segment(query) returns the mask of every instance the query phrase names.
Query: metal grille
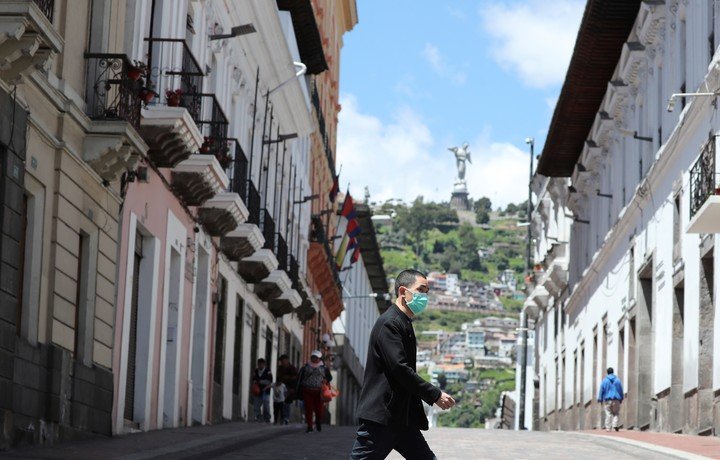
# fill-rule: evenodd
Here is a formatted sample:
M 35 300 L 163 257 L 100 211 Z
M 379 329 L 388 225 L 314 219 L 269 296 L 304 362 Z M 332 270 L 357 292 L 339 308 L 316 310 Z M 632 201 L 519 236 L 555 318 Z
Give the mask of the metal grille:
M 113 120 L 126 121 L 138 130 L 140 123 L 140 114 L 142 101 L 140 95 L 144 82 L 143 78 L 135 79 L 130 78 L 128 71 L 134 67 L 130 62 L 127 56 L 123 54 L 110 54 L 86 53 L 87 69 L 86 81 L 88 85 L 86 93 L 86 113 L 93 120 Z
M 714 135 L 708 141 L 703 148 L 698 159 L 691 169 L 690 174 L 690 217 L 691 219 L 702 206 L 709 197 L 717 192 L 717 188 L 715 162 L 715 143 L 716 139 Z
M 54 4 L 54 0 L 33 0 L 34 2 L 51 23 L 53 22 Z
M 152 83 L 163 98 L 162 103 L 170 105 L 177 105 L 172 100 L 168 100 L 166 91 L 174 92 L 179 90 L 178 105 L 187 109 L 192 119 L 197 123 L 201 121 L 201 99 L 203 71 L 184 39 L 154 38 L 147 38 L 144 40 L 148 43 L 147 52 L 148 60 L 150 68 L 149 77 Z
M 277 239 L 276 255 L 278 262 L 278 268 L 281 270 L 288 270 L 288 247 L 286 242 L 284 238 L 278 233 L 276 233 Z
M 265 244 L 263 247 L 270 250 L 274 252 L 275 246 L 275 224 L 273 218 L 266 208 L 262 209 L 261 224 L 261 229 L 263 236 L 265 239 Z
M 256 225 L 260 226 L 261 210 L 261 198 L 259 193 L 254 183 L 250 180 L 247 181 L 248 188 L 248 192 L 245 203 L 249 212 L 247 221 Z

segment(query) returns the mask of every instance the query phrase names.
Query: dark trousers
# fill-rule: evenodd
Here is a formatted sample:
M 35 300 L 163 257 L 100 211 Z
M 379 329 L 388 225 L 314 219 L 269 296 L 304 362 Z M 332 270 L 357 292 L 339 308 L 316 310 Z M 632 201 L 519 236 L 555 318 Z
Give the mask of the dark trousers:
M 286 404 L 283 402 L 274 402 L 273 404 L 274 420 L 274 424 L 280 424 L 282 423 L 284 418 L 283 415 L 283 406 Z
M 315 414 L 315 421 L 316 425 L 320 425 L 322 421 L 324 404 L 321 398 L 321 393 L 320 389 L 304 388 L 303 387 L 302 392 L 304 404 L 306 422 L 308 427 L 313 428 L 313 414 Z
M 397 451 L 406 459 L 419 460 L 436 460 L 437 458 L 428 445 L 421 432 L 418 428 L 400 427 L 391 427 L 362 419 L 350 457 L 353 460 L 366 460 L 385 459 L 393 449 Z

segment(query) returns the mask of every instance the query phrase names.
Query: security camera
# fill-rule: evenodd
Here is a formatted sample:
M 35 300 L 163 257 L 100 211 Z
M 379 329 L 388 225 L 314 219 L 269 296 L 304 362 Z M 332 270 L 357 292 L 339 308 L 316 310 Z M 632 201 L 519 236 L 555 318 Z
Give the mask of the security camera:
M 525 143 L 528 144 L 533 144 L 534 142 L 534 138 L 530 137 L 529 137 L 525 139 Z

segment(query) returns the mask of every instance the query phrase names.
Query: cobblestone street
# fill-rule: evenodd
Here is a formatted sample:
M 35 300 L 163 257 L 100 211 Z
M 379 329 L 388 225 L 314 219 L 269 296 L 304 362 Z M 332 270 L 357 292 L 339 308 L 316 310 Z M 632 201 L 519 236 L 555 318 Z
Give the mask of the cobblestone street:
M 354 439 L 354 427 L 324 427 L 323 432 L 305 433 L 301 425 L 282 427 L 242 423 L 229 423 L 221 425 L 157 431 L 109 439 L 100 439 L 63 444 L 53 448 L 34 448 L 4 452 L 3 457 L 19 459 L 149 459 L 289 459 L 306 460 L 347 459 Z M 589 459 L 600 458 L 627 459 L 720 458 L 720 441 L 714 438 L 670 435 L 657 433 L 631 432 L 605 435 L 600 432 L 524 432 L 470 429 L 436 428 L 425 433 L 430 445 L 439 459 Z M 388 458 L 394 460 L 403 458 L 394 452 Z

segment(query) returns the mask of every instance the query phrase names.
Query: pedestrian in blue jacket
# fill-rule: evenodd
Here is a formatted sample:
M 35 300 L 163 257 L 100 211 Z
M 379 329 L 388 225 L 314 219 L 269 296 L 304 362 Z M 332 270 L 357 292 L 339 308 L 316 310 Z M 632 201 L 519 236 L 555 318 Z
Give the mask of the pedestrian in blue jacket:
M 607 368 L 607 375 L 602 381 L 598 395 L 598 402 L 603 403 L 605 412 L 605 427 L 608 432 L 612 429 L 619 432 L 618 421 L 618 417 L 621 403 L 624 395 L 622 383 L 619 378 L 615 375 L 612 367 Z

